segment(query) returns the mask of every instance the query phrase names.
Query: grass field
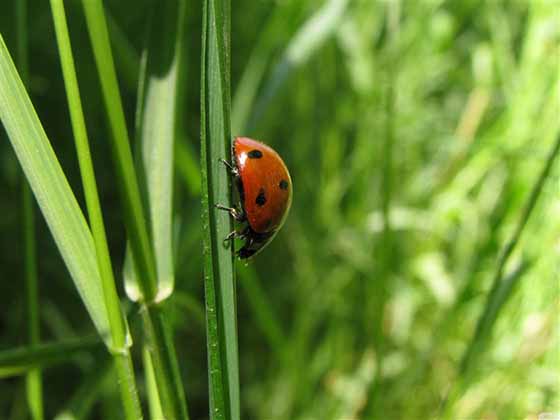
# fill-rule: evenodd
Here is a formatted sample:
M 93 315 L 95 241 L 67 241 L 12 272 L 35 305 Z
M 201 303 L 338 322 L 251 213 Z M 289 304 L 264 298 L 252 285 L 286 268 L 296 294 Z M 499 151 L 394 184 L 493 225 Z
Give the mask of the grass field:
M 118 1 L 4 0 L 0 20 L 0 253 L 0 419 L 129 419 L 138 418 L 294 420 L 404 419 L 540 420 L 539 413 L 560 413 L 560 65 L 560 0 L 290 0 Z M 227 156 L 231 134 L 263 140 L 278 151 L 290 169 L 295 193 L 288 221 L 270 245 L 248 264 L 233 259 L 221 241 L 233 223 L 212 204 L 231 200 L 228 179 L 217 158 Z

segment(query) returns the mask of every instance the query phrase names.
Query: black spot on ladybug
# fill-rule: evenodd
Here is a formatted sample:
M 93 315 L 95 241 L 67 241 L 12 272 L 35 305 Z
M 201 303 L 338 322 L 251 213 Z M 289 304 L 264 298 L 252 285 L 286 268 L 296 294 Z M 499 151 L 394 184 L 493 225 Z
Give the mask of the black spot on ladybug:
M 279 186 L 282 190 L 287 190 L 289 185 L 287 181 L 283 179 L 283 180 L 280 181 Z
M 262 158 L 263 155 L 261 151 L 256 149 L 255 149 L 248 152 L 248 157 L 252 159 L 258 159 Z
M 264 206 L 267 200 L 266 199 L 265 190 L 262 188 L 261 188 L 257 197 L 256 198 L 255 203 L 260 207 Z

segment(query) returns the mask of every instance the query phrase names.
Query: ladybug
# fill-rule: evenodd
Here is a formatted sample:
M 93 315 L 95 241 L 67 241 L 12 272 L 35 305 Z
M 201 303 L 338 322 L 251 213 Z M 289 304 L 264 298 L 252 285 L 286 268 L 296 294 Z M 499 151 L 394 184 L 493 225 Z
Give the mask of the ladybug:
M 241 259 L 247 259 L 261 251 L 264 247 L 270 243 L 285 221 L 292 202 L 292 181 L 288 170 L 284 162 L 277 152 L 270 147 L 260 142 L 247 137 L 235 137 L 233 143 L 233 164 L 220 160 L 231 170 L 239 195 L 241 207 L 231 208 L 217 204 L 217 208 L 228 211 L 236 221 L 245 225 L 242 229 L 231 232 L 224 240 L 229 241 L 235 238 L 240 238 L 244 240 L 244 244 L 235 254 Z

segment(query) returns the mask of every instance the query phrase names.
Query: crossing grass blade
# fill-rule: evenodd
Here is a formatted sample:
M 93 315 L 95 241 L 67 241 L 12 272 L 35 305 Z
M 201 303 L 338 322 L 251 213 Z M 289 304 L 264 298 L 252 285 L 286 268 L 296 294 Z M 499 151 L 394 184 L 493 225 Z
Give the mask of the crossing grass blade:
M 32 347 L 26 347 L 16 348 L 0 352 L 0 378 L 22 375 L 38 368 L 42 368 L 48 366 L 58 363 L 64 363 L 71 359 L 74 355 L 85 352 L 91 352 L 97 349 L 101 349 L 103 344 L 98 337 L 88 337 L 50 343 L 42 343 Z
M 224 246 L 223 239 L 232 229 L 232 222 L 228 214 L 215 208 L 216 204 L 228 205 L 231 201 L 231 187 L 227 172 L 218 159 L 229 159 L 231 147 L 230 138 L 230 74 L 228 58 L 229 54 L 230 6 L 228 0 L 205 0 L 203 11 L 201 120 L 202 217 L 203 225 L 203 242 L 207 328 L 207 342 L 210 395 L 210 418 L 215 419 L 240 419 L 240 411 L 236 313 L 236 297 L 233 258 L 231 248 Z

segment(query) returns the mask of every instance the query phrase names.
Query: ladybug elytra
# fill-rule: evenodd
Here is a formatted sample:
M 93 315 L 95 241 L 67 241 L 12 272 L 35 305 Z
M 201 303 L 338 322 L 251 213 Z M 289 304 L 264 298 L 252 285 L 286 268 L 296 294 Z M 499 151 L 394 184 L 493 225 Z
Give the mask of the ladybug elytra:
M 231 232 L 225 239 L 240 238 L 244 240 L 244 244 L 236 253 L 240 259 L 246 259 L 261 251 L 265 246 L 269 244 L 283 224 L 290 208 L 292 199 L 292 182 L 288 170 L 281 157 L 270 147 L 258 141 L 245 137 L 235 137 L 233 144 L 233 164 L 221 160 L 231 171 L 239 194 L 240 202 L 240 208 L 231 208 L 216 204 L 217 208 L 228 211 L 237 222 L 248 224 L 241 229 Z

